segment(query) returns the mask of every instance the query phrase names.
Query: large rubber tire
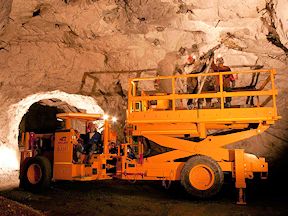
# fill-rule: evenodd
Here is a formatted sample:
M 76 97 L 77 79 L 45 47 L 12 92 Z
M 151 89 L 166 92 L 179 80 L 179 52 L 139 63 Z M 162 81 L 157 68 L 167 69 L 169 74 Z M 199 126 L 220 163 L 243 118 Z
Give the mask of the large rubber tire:
M 42 191 L 48 188 L 49 188 L 51 180 L 52 173 L 51 168 L 51 164 L 49 160 L 45 157 L 41 156 L 37 156 L 28 160 L 23 166 L 23 172 L 21 172 L 20 181 L 20 185 L 26 190 L 37 192 Z
M 217 162 L 211 158 L 207 156 L 201 155 L 196 155 L 189 159 L 185 164 L 181 172 L 181 183 L 189 194 L 196 197 L 201 198 L 209 198 L 214 196 L 221 190 L 224 180 L 224 175 L 221 168 Z

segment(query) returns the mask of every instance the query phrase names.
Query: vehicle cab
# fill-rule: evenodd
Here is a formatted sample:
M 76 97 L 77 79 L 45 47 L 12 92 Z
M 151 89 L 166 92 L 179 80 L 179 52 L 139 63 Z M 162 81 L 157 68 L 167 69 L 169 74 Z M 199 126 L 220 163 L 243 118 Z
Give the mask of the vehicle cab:
M 111 179 L 116 169 L 116 159 L 115 148 L 113 152 L 111 147 L 116 148 L 116 134 L 112 129 L 112 119 L 108 118 L 101 114 L 67 113 L 61 113 L 56 116 L 58 120 L 63 122 L 63 127 L 52 134 L 36 134 L 32 132 L 28 132 L 22 135 L 21 148 L 20 186 L 32 190 L 38 190 L 48 186 L 51 180 L 55 181 L 60 180 L 74 180 L 83 181 L 107 179 Z M 97 142 L 95 148 L 90 149 L 89 153 L 86 147 L 91 144 L 91 138 L 95 128 L 88 127 L 94 124 L 98 129 L 99 138 Z M 82 145 L 83 149 L 79 152 L 77 160 L 75 160 L 76 145 Z

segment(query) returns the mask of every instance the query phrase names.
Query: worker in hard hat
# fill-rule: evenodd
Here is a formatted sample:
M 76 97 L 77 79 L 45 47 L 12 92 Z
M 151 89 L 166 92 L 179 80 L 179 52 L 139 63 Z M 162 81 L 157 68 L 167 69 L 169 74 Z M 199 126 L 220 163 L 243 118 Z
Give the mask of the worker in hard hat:
M 215 76 L 206 76 L 206 77 L 202 90 L 203 93 L 214 92 L 216 91 L 216 81 Z M 212 106 L 212 98 L 205 98 L 206 104 L 206 108 L 211 108 Z M 204 99 L 203 98 L 199 98 L 198 101 L 199 104 L 200 102 L 201 106 L 204 101 Z M 209 73 L 213 73 L 213 69 L 210 68 Z
M 211 67 L 214 71 L 215 72 L 224 72 L 231 71 L 231 69 L 227 66 L 224 65 L 224 58 L 221 56 L 223 55 L 218 55 L 216 59 L 216 65 L 213 60 Z M 223 78 L 223 90 L 226 91 L 231 91 L 232 85 L 234 81 L 234 86 L 235 84 L 235 79 L 232 73 L 228 75 L 224 75 Z M 231 97 L 226 97 L 225 100 L 225 107 L 231 107 L 231 103 L 232 99 Z M 217 79 L 216 84 L 216 88 L 219 92 L 219 79 Z
M 93 124 L 88 125 L 90 126 L 87 131 L 87 133 L 89 137 L 88 142 L 85 143 L 84 148 L 85 151 L 87 155 L 85 161 L 85 163 L 89 163 L 91 157 L 96 150 L 98 145 L 98 147 L 99 147 L 101 143 L 101 134 L 97 129 L 97 127 Z M 93 130 L 95 131 L 92 131 Z
M 198 67 L 196 61 L 197 57 L 194 55 L 189 55 L 185 64 L 184 65 L 184 74 L 193 74 L 199 72 L 198 70 L 197 72 Z M 198 80 L 197 77 L 188 77 L 187 80 L 187 91 L 189 94 L 193 94 L 197 93 L 198 84 Z M 193 107 L 193 99 L 188 99 L 187 106 L 188 109 L 192 109 Z

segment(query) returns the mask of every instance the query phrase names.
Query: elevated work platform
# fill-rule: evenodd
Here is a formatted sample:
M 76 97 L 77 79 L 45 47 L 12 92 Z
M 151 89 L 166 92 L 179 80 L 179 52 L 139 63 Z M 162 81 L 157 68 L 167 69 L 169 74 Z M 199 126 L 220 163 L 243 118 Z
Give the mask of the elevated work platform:
M 129 82 L 129 91 L 127 117 L 127 123 L 134 127 L 133 135 L 158 134 L 189 134 L 195 137 L 206 137 L 206 131 L 210 129 L 245 129 L 252 124 L 256 124 L 270 125 L 280 118 L 277 113 L 276 102 L 277 91 L 275 87 L 274 79 L 276 72 L 274 69 L 271 70 L 236 71 L 230 72 L 218 72 L 171 76 L 161 76 L 150 78 L 145 78 L 131 79 Z M 223 85 L 224 79 L 232 74 L 239 77 L 234 88 L 228 88 Z M 192 78 L 198 81 L 197 93 L 192 94 L 186 90 Z M 152 91 L 147 90 L 143 87 L 156 83 L 160 86 Z M 232 99 L 231 106 L 227 107 L 224 104 L 228 97 Z M 189 99 L 192 104 L 192 109 L 188 109 L 187 102 Z M 183 84 L 182 89 L 179 89 L 179 85 Z

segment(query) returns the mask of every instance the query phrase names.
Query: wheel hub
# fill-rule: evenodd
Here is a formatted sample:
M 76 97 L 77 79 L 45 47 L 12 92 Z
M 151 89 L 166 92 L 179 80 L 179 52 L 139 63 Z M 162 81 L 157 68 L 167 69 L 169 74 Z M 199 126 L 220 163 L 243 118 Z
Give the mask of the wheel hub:
M 206 190 L 210 188 L 213 185 L 215 177 L 213 172 L 212 169 L 205 165 L 201 164 L 192 168 L 189 174 L 189 179 L 192 186 L 199 190 Z
M 37 164 L 31 164 L 28 169 L 27 171 L 27 175 L 28 181 L 32 184 L 36 184 L 41 180 L 42 174 L 41 167 Z

